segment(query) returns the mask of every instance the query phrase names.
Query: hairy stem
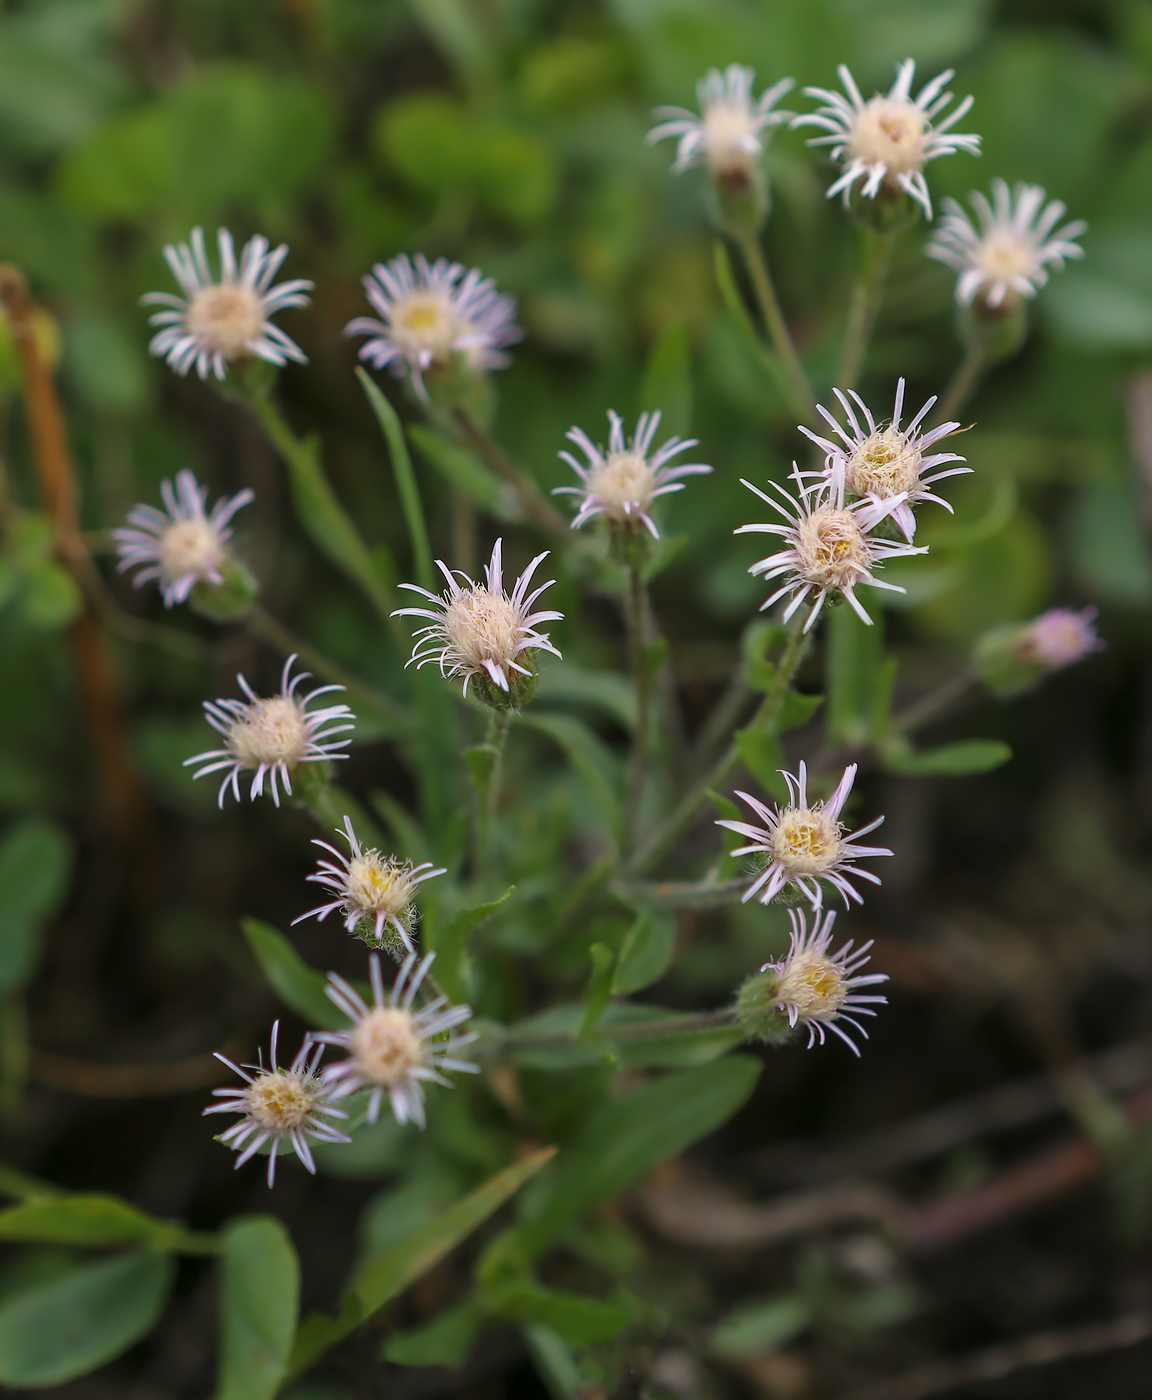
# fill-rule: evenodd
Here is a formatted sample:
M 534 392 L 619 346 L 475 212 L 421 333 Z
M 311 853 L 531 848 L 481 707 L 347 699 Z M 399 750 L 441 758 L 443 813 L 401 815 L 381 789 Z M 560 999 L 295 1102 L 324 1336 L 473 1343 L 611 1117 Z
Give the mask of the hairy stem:
M 637 875 L 650 868 L 669 852 L 686 829 L 706 799 L 708 792 L 724 783 L 738 765 L 741 756 L 734 737 L 723 755 L 715 762 L 702 779 L 683 796 L 667 820 L 634 854 L 627 867 L 629 875 Z M 754 729 L 768 729 L 776 719 L 791 687 L 797 671 L 810 643 L 812 634 L 797 629 L 792 634 L 778 663 L 770 688 L 747 727 Z
M 514 487 L 525 514 L 542 530 L 567 540 L 570 534 L 568 522 L 541 494 L 538 487 L 521 473 L 504 452 L 465 408 L 458 406 L 453 409 L 454 419 L 465 438 L 491 469 Z
M 479 882 L 486 885 L 494 882 L 496 867 L 494 835 L 508 734 L 514 712 L 510 710 L 494 710 L 491 715 L 485 745 L 494 751 L 485 779 L 477 784 L 476 809 L 475 873 Z
M 970 343 L 932 417 L 934 423 L 945 422 L 955 417 L 974 393 L 991 365 L 980 344 Z
M 892 246 L 893 233 L 864 228 L 861 232 L 861 261 L 860 270 L 852 291 L 842 359 L 838 379 L 838 386 L 845 392 L 856 387 L 879 309 Z
M 805 372 L 784 319 L 760 242 L 754 235 L 739 238 L 739 245 L 765 325 L 785 371 L 795 402 L 795 407 L 805 421 L 814 425 L 817 419 L 815 400 Z
M 652 686 L 648 661 L 649 641 L 649 603 L 646 586 L 639 569 L 634 565 L 630 567 L 627 607 L 631 661 L 637 700 L 637 716 L 632 749 L 625 833 L 627 838 L 634 845 L 638 843 L 643 795 L 650 759 L 652 715 L 651 710 Z

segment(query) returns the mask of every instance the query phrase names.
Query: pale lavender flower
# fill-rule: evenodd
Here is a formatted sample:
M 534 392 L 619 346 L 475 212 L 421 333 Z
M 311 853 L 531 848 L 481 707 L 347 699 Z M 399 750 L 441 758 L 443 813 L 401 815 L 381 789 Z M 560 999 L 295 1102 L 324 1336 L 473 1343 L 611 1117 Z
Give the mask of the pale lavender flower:
M 350 817 L 344 815 L 344 833 L 351 851 L 346 855 L 326 841 L 314 838 L 312 843 L 331 854 L 334 860 L 320 859 L 317 872 L 307 877 L 308 881 L 325 886 L 336 898 L 299 916 L 293 924 L 314 916 L 321 921 L 337 909 L 341 910 L 346 931 L 352 934 L 365 919 L 372 923 L 374 943 L 381 946 L 398 939 L 407 952 L 413 951 L 411 932 L 417 916 L 412 897 L 420 883 L 446 873 L 446 868 L 434 868 L 430 861 L 418 865 L 383 856 L 375 849 L 363 849 L 356 835 Z
M 825 802 L 808 802 L 806 764 L 800 762 L 798 776 L 782 773 L 789 791 L 789 803 L 781 808 L 770 807 L 743 791 L 736 792 L 764 825 L 722 819 L 716 823 L 747 839 L 749 843 L 732 851 L 733 856 L 753 853 L 764 856 L 766 863 L 743 896 L 743 903 L 758 895 L 761 904 L 768 904 L 790 883 L 809 901 L 814 911 L 822 906 L 824 891 L 819 881 L 825 881 L 840 893 L 846 908 L 852 899 L 861 904 L 864 900 L 851 881 L 858 878 L 879 885 L 879 877 L 853 864 L 858 858 L 891 855 L 891 850 L 855 844 L 858 839 L 876 830 L 884 820 L 883 816 L 847 835 L 839 817 L 854 782 L 857 765 L 847 767 L 833 795 Z
M 1014 651 L 1019 658 L 1048 670 L 1058 670 L 1072 665 L 1105 648 L 1095 629 L 1096 608 L 1089 607 L 1080 611 L 1064 608 L 1051 609 L 1032 621 L 1019 632 Z
M 316 1039 L 348 1050 L 349 1058 L 326 1068 L 322 1078 L 337 1101 L 365 1088 L 371 1090 L 367 1107 L 368 1122 L 375 1122 L 386 1093 L 397 1123 L 413 1122 L 425 1127 L 424 1083 L 452 1086 L 444 1071 L 479 1073 L 479 1065 L 456 1057 L 458 1050 L 478 1038 L 476 1033 L 450 1036 L 446 1041 L 438 1039 L 471 1017 L 469 1005 L 449 1005 L 446 996 L 438 996 L 414 1011 L 413 1002 L 436 954 L 428 953 L 418 965 L 416 953 L 410 953 L 402 964 L 390 994 L 385 992 L 378 955 L 370 956 L 370 974 L 373 1002 L 370 1007 L 349 983 L 331 972 L 325 994 L 353 1024 L 348 1031 L 318 1033 Z
M 316 1168 L 308 1137 L 327 1143 L 348 1143 L 352 1139 L 323 1120 L 327 1118 L 347 1119 L 348 1115 L 332 1104 L 332 1095 L 316 1072 L 325 1047 L 314 1044 L 307 1036 L 287 1070 L 279 1067 L 277 1056 L 279 1021 L 272 1028 L 268 1068 L 264 1067 L 261 1052 L 256 1065 L 240 1066 L 218 1053 L 214 1056 L 243 1079 L 243 1087 L 216 1089 L 212 1095 L 223 1100 L 203 1110 L 204 1115 L 222 1113 L 239 1114 L 241 1119 L 218 1137 L 219 1141 L 239 1153 L 234 1166 L 238 1169 L 266 1145 L 271 1143 L 267 1171 L 268 1187 L 274 1184 L 277 1156 L 285 1144 L 293 1150 L 308 1172 L 315 1174 Z
M 286 308 L 307 306 L 313 282 L 298 278 L 273 287 L 272 281 L 287 255 L 287 244 L 270 251 L 267 239 L 257 234 L 245 244 L 237 267 L 232 234 L 225 228 L 218 229 L 219 281 L 214 278 L 208 262 L 203 231 L 198 226 L 191 234 L 190 242 L 166 246 L 163 253 L 184 295 L 149 293 L 140 302 L 169 308 L 151 315 L 150 325 L 163 327 L 148 345 L 151 354 L 164 358 L 177 374 L 186 375 L 194 365 L 203 380 L 212 372 L 220 381 L 225 378 L 227 364 L 248 355 L 281 367 L 290 360 L 306 364 L 307 358 L 294 341 L 268 318 Z
M 679 107 L 659 107 L 652 114 L 663 120 L 647 134 L 649 144 L 670 137 L 679 139 L 674 171 L 677 175 L 695 164 L 706 164 L 714 177 L 723 181 L 748 180 L 765 145 L 765 131 L 790 119 L 791 113 L 774 110 L 776 104 L 794 85 L 792 78 L 782 79 L 755 100 L 752 94 L 754 70 L 734 63 L 723 72 L 712 68 L 696 86 L 700 115 Z
M 878 424 L 857 392 L 833 390 L 848 420 L 845 429 L 823 405 L 816 407 L 840 441 L 825 439 L 802 425 L 799 430 L 826 453 L 824 473 L 802 473 L 817 478 L 818 494 L 830 495 L 841 482 L 846 492 L 865 501 L 855 514 L 865 532 L 890 515 L 910 543 L 917 527 L 913 507 L 921 501 L 932 501 L 952 511 L 950 503 L 927 490 L 930 485 L 944 478 L 972 472 L 967 465 L 934 471 L 945 464 L 966 461 L 959 454 L 929 450 L 961 428 L 957 420 L 921 432 L 920 425 L 937 400 L 933 395 L 905 427 L 901 425 L 906 380 L 899 379 L 891 421 Z M 859 421 L 850 398 L 859 410 L 865 426 Z
M 289 674 L 297 656 L 293 653 L 284 664 L 280 694 L 266 699 L 256 695 L 242 674 L 236 678 L 248 701 L 225 699 L 204 703 L 205 718 L 226 740 L 223 748 L 198 754 L 184 761 L 184 766 L 203 764 L 194 779 L 222 770 L 225 774 L 217 799 L 221 808 L 229 786 L 240 801 L 239 773 L 254 769 L 249 795 L 250 801 L 263 794 L 266 779 L 275 805 L 280 806 L 279 786 L 291 796 L 291 775 L 300 763 L 347 758 L 342 752 L 352 741 L 334 737 L 353 728 L 355 717 L 347 705 L 340 704 L 309 712 L 307 706 L 320 695 L 345 689 L 339 685 L 322 686 L 301 697 L 295 692 L 310 673 Z
M 408 371 L 418 392 L 426 397 L 422 374 L 435 364 L 446 366 L 457 353 L 474 372 L 502 368 L 510 362 L 503 348 L 522 339 L 522 332 L 515 322 L 515 299 L 499 293 L 492 279 L 484 279 L 481 272 L 441 258 L 430 265 L 422 254 L 415 255 L 414 263 L 405 254 L 375 266 L 362 280 L 369 300 L 381 318 L 357 317 L 345 329 L 345 335 L 365 334 L 371 338 L 358 350 L 359 357 L 379 369 L 386 367 L 399 376 Z
M 580 428 L 574 427 L 565 434 L 588 457 L 586 466 L 565 450 L 558 454 L 580 477 L 582 485 L 555 488 L 552 494 L 573 494 L 581 499 L 571 528 L 579 528 L 595 516 L 603 515 L 615 526 L 634 526 L 641 522 L 656 539 L 660 534 L 649 510 L 656 497 L 682 490 L 684 476 L 711 473 L 712 467 L 702 464 L 668 465 L 674 457 L 699 444 L 696 439 L 682 440 L 675 436 L 649 455 L 662 413 L 641 414 L 632 440 L 627 442 L 621 417 L 609 409 L 610 434 L 607 452 L 596 446 Z
M 439 596 L 409 582 L 399 586 L 425 596 L 439 611 L 413 607 L 397 610 L 393 615 L 429 619 L 430 625 L 416 631 L 417 641 L 408 665 L 438 663 L 442 675 L 449 679 L 464 677 L 463 692 L 466 697 L 472 678 L 485 677 L 507 695 L 514 672 L 526 678 L 534 674 L 518 660 L 528 651 L 545 650 L 560 658 L 561 654 L 537 628 L 540 623 L 564 618 L 560 611 L 532 611 L 533 604 L 555 580 L 551 580 L 527 594 L 534 571 L 550 552 L 538 554 L 518 578 L 510 596 L 504 590 L 502 574 L 502 540 L 496 540 L 483 584 L 476 583 L 460 570 L 449 570 L 441 560 L 435 562 L 448 583 L 447 591 Z
M 833 954 L 829 954 L 835 912 L 815 916 L 811 932 L 807 928 L 805 915 L 800 911 L 788 910 L 792 927 L 789 952 L 781 962 L 765 964 L 760 971 L 776 973 L 777 985 L 769 1000 L 787 1015 L 789 1026 L 805 1026 L 809 1032 L 808 1046 L 825 1043 L 827 1030 L 839 1036 L 858 1057 L 860 1050 L 840 1024 L 845 1022 L 866 1039 L 868 1033 L 853 1017 L 876 1015 L 871 1006 L 888 1002 L 886 996 L 862 993 L 861 989 L 888 981 L 886 974 L 859 974 L 869 959 L 872 939 L 853 952 L 853 940 Z
M 810 596 L 813 600 L 803 631 L 812 629 L 829 594 L 840 593 L 867 626 L 872 622 L 855 595 L 855 588 L 864 585 L 902 593 L 905 588 L 875 578 L 874 570 L 889 559 L 927 553 L 927 549 L 869 536 L 866 531 L 878 523 L 876 507 L 864 499 L 845 507 L 843 482 L 830 479 L 827 490 L 805 485 L 795 462 L 792 475 L 799 495 L 795 500 L 779 483 L 771 483 L 784 505 L 742 478 L 741 482 L 781 515 L 786 525 L 754 523 L 740 527 L 733 533 L 766 533 L 781 536 L 788 547 L 753 564 L 748 572 L 770 579 L 786 576 L 782 585 L 760 606 L 762 612 L 789 593 L 793 595 L 782 617 L 786 622 Z M 905 492 L 889 498 L 885 514 L 891 513 L 905 500 Z M 868 510 L 867 525 L 861 523 L 860 514 Z
M 1055 199 L 1045 204 L 1046 192 L 1042 187 L 1018 183 L 1012 192 L 1002 178 L 992 181 L 993 203 L 981 193 L 972 192 L 969 199 L 976 210 L 979 227 L 955 199 L 944 200 L 945 213 L 925 253 L 959 272 L 955 295 L 960 305 L 969 305 L 978 297 L 993 310 L 1016 298 L 1033 298 L 1048 279 L 1047 264 L 1063 269 L 1064 259 L 1083 257 L 1083 249 L 1073 241 L 1087 230 L 1086 222 L 1076 220 L 1055 228 L 1066 212 L 1065 204 Z
M 877 94 L 865 102 L 846 64 L 836 70 L 849 97 L 832 90 L 814 87 L 804 89 L 805 95 L 820 99 L 826 104 L 816 112 L 795 118 L 792 126 L 820 126 L 831 134 L 810 139 L 808 145 L 830 147 L 830 158 L 843 164 L 842 172 L 826 192 L 829 198 L 841 192 L 846 206 L 858 181 L 862 197 L 874 198 L 885 188 L 900 187 L 921 205 L 929 220 L 932 216 L 931 199 L 922 169 L 928 161 L 960 151 L 979 154 L 980 136 L 955 134 L 949 129 L 967 114 L 973 103 L 971 96 L 964 98 L 945 121 L 933 122 L 952 101 L 952 93 L 941 91 L 954 74 L 950 69 L 927 83 L 915 99 L 910 95 L 916 63 L 910 58 L 898 66 L 896 81 L 886 95 Z
M 136 505 L 128 516 L 128 526 L 113 530 L 119 557 L 118 573 L 144 564 L 133 580 L 135 588 L 157 579 L 166 608 L 185 601 L 197 583 L 224 584 L 222 569 L 229 556 L 225 547 L 232 534 L 230 522 L 235 513 L 255 499 L 254 493 L 247 488 L 230 498 L 221 498 L 210 512 L 206 511 L 208 491 L 199 485 L 193 472 L 185 468 L 178 473 L 174 482 L 164 481 L 160 487 L 165 512 L 147 504 Z

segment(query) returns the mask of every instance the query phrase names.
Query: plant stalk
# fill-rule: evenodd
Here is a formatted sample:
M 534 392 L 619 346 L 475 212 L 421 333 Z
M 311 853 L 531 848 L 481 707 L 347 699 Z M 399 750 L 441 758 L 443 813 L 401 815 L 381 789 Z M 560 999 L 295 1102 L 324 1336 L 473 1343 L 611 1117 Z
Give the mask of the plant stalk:
M 817 420 L 815 399 L 784 318 L 781 309 L 759 239 L 750 234 L 737 239 L 763 320 L 782 364 L 795 400 L 795 407 L 806 423 L 815 424 Z
M 629 570 L 627 608 L 631 662 L 637 698 L 637 719 L 633 739 L 625 831 L 627 839 L 633 847 L 638 844 L 643 797 L 650 759 L 652 715 L 652 680 L 648 663 L 649 641 L 649 603 L 645 582 L 639 569 L 633 564 Z
M 991 366 L 982 346 L 971 342 L 937 406 L 932 418 L 933 423 L 945 422 L 954 418 L 966 404 Z
M 521 473 L 499 446 L 464 407 L 456 405 L 453 409 L 453 416 L 464 437 L 490 468 L 514 487 L 525 514 L 543 531 L 567 540 L 570 536 L 569 522 L 541 495 L 538 487 Z
M 842 359 L 838 379 L 838 386 L 846 393 L 857 385 L 880 305 L 892 247 L 893 233 L 864 227 L 861 231 L 861 268 L 852 291 Z

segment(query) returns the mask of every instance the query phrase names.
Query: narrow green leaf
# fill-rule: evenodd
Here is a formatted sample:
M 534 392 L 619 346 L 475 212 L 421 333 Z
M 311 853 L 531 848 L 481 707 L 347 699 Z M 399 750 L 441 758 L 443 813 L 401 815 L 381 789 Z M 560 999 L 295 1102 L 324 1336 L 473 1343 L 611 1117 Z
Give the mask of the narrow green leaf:
M 772 726 L 772 733 L 780 734 L 806 723 L 818 710 L 825 700 L 822 694 L 803 694 L 793 689 L 788 692 Z
M 788 630 L 779 624 L 758 621 L 746 629 L 742 641 L 742 652 L 745 678 L 749 686 L 758 691 L 767 692 L 771 687 L 775 674 L 775 665 L 767 660 L 768 653 L 781 650 L 786 643 L 789 635 Z
M 527 1257 L 534 1257 L 549 1246 L 566 1227 L 602 1201 L 614 1196 L 664 1159 L 682 1151 L 726 1122 L 750 1096 L 762 1069 L 761 1060 L 748 1055 L 734 1055 L 710 1064 L 665 1076 L 598 1110 L 575 1141 L 565 1148 L 555 1170 L 534 1197 L 527 1218 L 516 1232 L 519 1246 Z
M 480 800 L 485 801 L 491 780 L 500 752 L 494 744 L 482 743 L 465 748 L 462 755 L 469 772 L 470 778 Z
M 309 1367 L 328 1349 L 438 1263 L 502 1205 L 555 1155 L 556 1148 L 545 1147 L 498 1173 L 421 1230 L 363 1266 L 350 1289 L 340 1316 L 335 1320 L 312 1314 L 299 1331 L 291 1362 L 291 1375 L 297 1375 Z
M 527 1280 L 512 1285 L 502 1293 L 494 1307 L 497 1315 L 508 1319 L 547 1327 L 569 1345 L 586 1346 L 608 1342 L 617 1336 L 629 1322 L 629 1313 L 618 1305 L 569 1292 L 545 1288 Z
M 667 435 L 686 436 L 691 426 L 693 393 L 691 380 L 690 347 L 687 326 L 681 322 L 669 327 L 654 344 L 648 358 L 641 385 L 639 412 L 660 411 L 663 416 L 662 431 Z
M 222 1338 L 217 1400 L 272 1400 L 285 1376 L 296 1330 L 300 1276 L 299 1263 L 289 1235 L 281 1222 L 268 1215 L 234 1219 L 223 1232 L 221 1310 Z
M 9 829 L 0 843 L 0 997 L 22 989 L 32 979 L 39 959 L 41 926 L 50 918 L 66 896 L 73 858 L 71 839 L 58 824 L 35 817 L 21 821 Z
M 831 745 L 858 745 L 867 739 L 871 731 L 884 658 L 883 613 L 874 608 L 876 618 L 874 626 L 866 626 L 849 607 L 839 607 L 831 610 L 826 627 L 828 706 L 825 718 L 828 740 Z
M 962 776 L 979 774 L 995 770 L 1011 759 L 1012 751 L 1009 745 L 999 740 L 972 739 L 918 752 L 902 745 L 887 747 L 883 754 L 885 767 L 890 771 L 902 774 L 921 776 Z
M 776 1350 L 790 1341 L 807 1327 L 811 1318 L 810 1309 L 802 1297 L 792 1294 L 785 1294 L 765 1299 L 754 1299 L 742 1304 L 717 1324 L 709 1348 L 713 1354 L 725 1360 L 738 1361 Z
M 619 842 L 622 818 L 617 792 L 618 765 L 610 750 L 586 724 L 571 716 L 520 713 L 519 724 L 523 727 L 533 728 L 549 737 L 564 750 L 572 765 L 583 781 L 593 801 L 614 837 Z
M 17 1293 L 0 1304 L 0 1381 L 10 1386 L 41 1387 L 59 1384 L 87 1373 L 120 1355 L 152 1329 L 164 1306 L 172 1279 L 172 1261 L 162 1253 L 129 1253 L 81 1267 L 51 1281 Z
M 424 589 L 431 590 L 433 586 L 433 564 L 423 509 L 402 426 L 394 408 L 362 367 L 357 367 L 356 374 L 371 406 L 387 442 L 414 558 L 416 580 Z
M 250 918 L 242 921 L 242 928 L 251 950 L 269 983 L 286 1005 L 298 1014 L 313 1028 L 324 1030 L 339 1029 L 347 1026 L 347 1018 L 340 1013 L 325 995 L 326 978 L 303 961 L 285 936 L 268 924 Z
M 392 1363 L 414 1367 L 440 1366 L 455 1369 L 466 1360 L 484 1318 L 474 1297 L 469 1297 L 462 1303 L 445 1311 L 430 1323 L 420 1328 L 394 1334 L 385 1343 L 381 1356 Z
M 504 905 L 514 892 L 516 886 L 510 886 L 504 894 L 493 900 L 461 910 L 447 919 L 436 932 L 432 945 L 437 954 L 434 974 L 452 1000 L 461 1000 L 469 995 L 463 963 L 467 939 Z
M 590 950 L 593 966 L 585 1001 L 585 1009 L 578 1033 L 581 1039 L 586 1039 L 593 1034 L 611 999 L 615 958 L 612 950 L 600 943 L 594 943 Z
M 77 1194 L 35 1198 L 0 1212 L 0 1240 L 35 1242 L 92 1247 L 139 1244 L 164 1251 L 187 1249 L 199 1254 L 213 1248 L 211 1237 L 187 1234 L 181 1227 L 154 1219 L 116 1197 L 100 1194 Z
M 742 762 L 760 785 L 777 801 L 787 801 L 787 787 L 780 773 L 784 761 L 781 747 L 778 738 L 753 729 L 744 729 L 736 733 L 735 738 Z
M 676 921 L 669 913 L 655 909 L 645 909 L 639 915 L 625 937 L 620 953 L 612 988 L 616 995 L 627 996 L 641 990 L 659 980 L 667 970 L 675 948 L 676 936 Z
M 524 1335 L 534 1364 L 539 1375 L 553 1400 L 578 1400 L 585 1391 L 585 1384 L 578 1365 L 566 1343 L 550 1329 L 541 1325 L 525 1327 Z
M 449 443 L 430 428 L 415 423 L 408 428 L 408 436 L 417 448 L 450 483 L 495 517 L 506 521 L 519 517 L 521 513 L 504 484 L 489 472 L 475 455 L 456 444 Z

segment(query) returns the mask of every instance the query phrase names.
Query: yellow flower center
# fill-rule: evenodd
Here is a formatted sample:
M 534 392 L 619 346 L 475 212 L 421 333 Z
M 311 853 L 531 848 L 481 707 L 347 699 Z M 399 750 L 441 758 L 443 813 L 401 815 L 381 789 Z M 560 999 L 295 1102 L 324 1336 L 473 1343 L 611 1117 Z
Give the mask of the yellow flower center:
M 708 107 L 703 117 L 704 143 L 709 164 L 714 172 L 720 174 L 751 171 L 756 156 L 741 144 L 748 135 L 755 135 L 752 119 L 746 106 L 720 101 Z
M 346 886 L 349 901 L 361 909 L 376 912 L 397 913 L 407 905 L 410 887 L 405 868 L 390 859 L 384 858 L 376 850 L 369 850 L 352 859 L 349 865 Z
M 773 832 L 771 847 L 773 856 L 789 873 L 815 875 L 825 873 L 835 865 L 840 855 L 842 828 L 838 821 L 821 808 L 788 808 L 780 817 Z
M 912 103 L 896 101 L 879 95 L 870 100 L 856 118 L 848 143 L 848 154 L 869 164 L 883 163 L 893 175 L 905 174 L 921 169 L 925 158 L 925 135 L 927 123 L 922 111 Z
M 974 262 L 995 280 L 1009 280 L 1019 277 L 1031 278 L 1037 270 L 1035 252 L 1032 244 L 1009 233 L 995 233 L 983 238 Z
M 776 994 L 779 1003 L 795 1006 L 801 1019 L 825 1019 L 834 1015 L 844 1004 L 847 994 L 847 988 L 843 974 L 836 964 L 821 954 L 805 953 L 790 959 L 779 982 Z
M 258 337 L 264 324 L 264 310 L 261 298 L 249 288 L 232 284 L 205 287 L 192 297 L 187 314 L 187 324 L 190 332 L 199 338 L 213 351 L 222 354 L 227 359 L 233 359 L 245 353 L 248 343 Z
M 436 359 L 445 359 L 450 353 L 454 342 L 461 330 L 449 299 L 441 293 L 414 293 L 397 305 L 392 315 L 391 338 L 398 346 L 410 352 L 428 352 Z
M 655 474 L 644 457 L 633 452 L 611 454 L 594 469 L 589 482 L 589 491 L 601 498 L 606 508 L 606 513 L 615 518 L 626 519 L 625 505 L 647 507 L 655 484 Z
M 873 494 L 885 498 L 905 492 L 911 493 L 919 484 L 922 455 L 903 432 L 888 426 L 870 437 L 850 455 L 846 463 L 845 478 L 847 489 L 858 496 Z
M 484 660 L 503 662 L 515 657 L 520 630 L 518 613 L 507 598 L 479 586 L 460 592 L 446 607 L 444 626 L 450 641 L 466 665 L 477 670 Z
M 257 701 L 249 706 L 246 715 L 233 724 L 229 733 L 229 747 L 244 767 L 251 768 L 283 762 L 291 766 L 299 761 L 307 747 L 307 733 L 299 705 L 295 701 L 282 696 Z
M 821 508 L 802 518 L 797 529 L 796 551 L 799 562 L 799 570 L 805 581 L 823 589 L 843 589 L 853 585 L 870 571 L 871 554 L 865 537 L 851 512 L 828 506 Z
M 203 577 L 218 569 L 225 559 L 217 531 L 207 520 L 195 518 L 174 523 L 163 532 L 158 543 L 158 551 L 162 582 L 169 583 L 190 574 Z
M 375 1008 L 360 1021 L 352 1035 L 351 1049 L 358 1068 L 373 1083 L 392 1086 L 423 1062 L 423 1045 L 414 1028 L 411 1013 L 398 1008 Z
M 278 1070 L 260 1075 L 248 1089 L 246 1099 L 247 1112 L 261 1127 L 274 1131 L 283 1132 L 298 1128 L 306 1119 L 316 1101 L 316 1092 L 298 1076 Z

